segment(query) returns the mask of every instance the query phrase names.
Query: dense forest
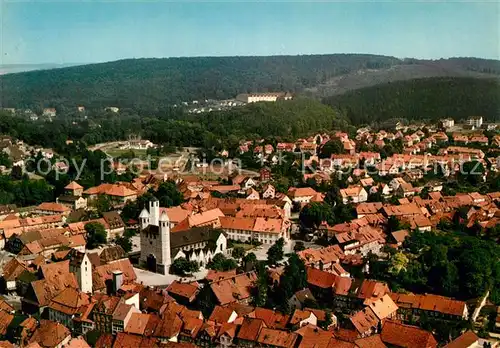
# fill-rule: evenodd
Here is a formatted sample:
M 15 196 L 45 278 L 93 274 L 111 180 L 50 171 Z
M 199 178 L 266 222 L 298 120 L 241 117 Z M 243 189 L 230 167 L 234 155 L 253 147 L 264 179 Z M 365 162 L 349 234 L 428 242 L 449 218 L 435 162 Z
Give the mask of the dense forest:
M 129 135 L 139 135 L 156 143 L 178 146 L 198 146 L 208 148 L 214 147 L 219 148 L 226 146 L 235 147 L 241 139 L 255 139 L 265 137 L 278 137 L 285 140 L 292 140 L 321 130 L 342 129 L 349 129 L 348 122 L 330 107 L 315 100 L 304 98 L 298 98 L 290 101 L 281 101 L 274 103 L 257 103 L 224 111 L 199 114 L 189 114 L 177 109 L 166 109 L 151 115 L 140 115 L 132 111 L 122 111 L 118 114 L 101 112 L 90 115 L 88 119 L 76 118 L 69 114 L 57 116 L 54 121 L 31 121 L 0 112 L 0 133 L 8 134 L 32 144 L 37 144 L 48 147 L 53 147 L 56 151 L 63 150 L 67 139 L 80 140 L 89 145 L 103 142 L 127 139 Z
M 154 112 L 184 101 L 234 98 L 237 94 L 248 92 L 287 91 L 306 94 L 315 97 L 326 96 L 386 82 L 424 77 L 449 76 L 490 77 L 500 75 L 500 61 L 471 58 L 457 58 L 434 60 L 399 59 L 392 57 L 363 54 L 333 54 L 327 55 L 276 56 L 260 57 L 205 57 L 150 59 L 133 59 L 48 70 L 40 70 L 0 76 L 1 107 L 29 108 L 33 109 L 46 107 L 73 108 L 77 105 L 84 105 L 87 109 L 114 106 L 146 112 Z
M 389 67 L 401 62 L 398 58 L 381 56 L 356 54 L 336 54 L 331 55 L 278 56 L 260 57 L 206 57 L 151 59 L 130 59 L 106 63 L 4 75 L 0 77 L 2 102 L 2 107 L 68 106 L 84 105 L 89 107 L 119 106 L 153 111 L 177 103 L 199 99 L 221 99 L 234 98 L 237 94 L 253 91 L 300 91 L 304 88 L 313 86 L 332 77 L 361 69 L 373 69 Z
M 487 121 L 500 121 L 500 86 L 497 79 L 451 78 L 429 78 L 389 83 L 353 91 L 337 96 L 325 98 L 323 102 L 339 110 L 354 124 L 374 124 L 390 119 L 426 120 L 435 121 L 444 117 L 452 117 L 456 119 L 465 118 L 472 115 L 483 115 Z

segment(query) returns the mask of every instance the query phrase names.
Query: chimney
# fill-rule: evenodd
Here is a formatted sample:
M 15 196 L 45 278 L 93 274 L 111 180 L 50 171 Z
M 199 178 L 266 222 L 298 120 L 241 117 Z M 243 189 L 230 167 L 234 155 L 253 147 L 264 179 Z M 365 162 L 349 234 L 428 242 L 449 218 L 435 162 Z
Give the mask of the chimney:
M 112 280 L 112 289 L 113 293 L 115 293 L 121 288 L 123 281 L 123 272 L 119 270 L 115 271 L 113 271 Z

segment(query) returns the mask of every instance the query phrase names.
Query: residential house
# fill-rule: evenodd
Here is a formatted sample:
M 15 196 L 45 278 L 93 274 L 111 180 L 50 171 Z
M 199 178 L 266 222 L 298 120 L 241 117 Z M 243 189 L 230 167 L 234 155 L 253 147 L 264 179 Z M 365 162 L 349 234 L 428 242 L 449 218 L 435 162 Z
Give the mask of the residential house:
M 361 185 L 356 185 L 352 186 L 347 187 L 349 188 L 344 189 L 340 189 L 340 193 L 344 204 L 353 203 L 359 203 L 367 201 L 368 197 L 368 193 L 367 192 Z
M 468 318 L 469 314 L 467 306 L 465 302 L 456 300 L 446 297 L 432 294 L 418 295 L 394 293 L 389 294 L 399 308 L 398 311 L 397 319 L 407 322 L 420 318 L 421 313 L 426 312 L 429 316 L 447 320 L 465 320 Z
M 262 198 L 265 199 L 274 199 L 276 191 L 274 186 L 270 184 L 265 184 L 262 190 Z
M 312 201 L 323 201 L 323 196 L 312 188 L 311 187 L 307 187 L 301 188 L 291 187 L 288 191 L 287 195 L 288 195 L 293 202 L 298 203 L 309 203 Z
M 442 119 L 440 122 L 442 127 L 445 128 L 450 128 L 454 127 L 454 119 L 450 118 L 445 118 L 447 119 Z
M 55 117 L 57 112 L 55 108 L 44 108 L 43 111 L 43 116 L 51 117 Z
M 35 208 L 33 212 L 36 214 L 45 215 L 60 215 L 67 216 L 71 212 L 71 208 L 59 203 L 47 202 L 43 202 Z
M 466 123 L 471 126 L 476 127 L 474 128 L 479 128 L 482 126 L 483 122 L 483 117 L 481 116 L 473 116 L 468 118 Z
M 87 199 L 81 196 L 67 195 L 61 195 L 56 199 L 56 203 L 67 207 L 72 210 L 88 209 L 87 208 Z
M 108 227 L 107 235 L 108 241 L 114 240 L 117 237 L 121 237 L 125 230 L 125 224 L 122 219 L 120 215 L 117 211 L 102 212 L 102 216 L 106 223 L 105 227 Z
M 29 343 L 37 343 L 40 347 L 47 348 L 61 348 L 65 346 L 71 339 L 71 333 L 69 329 L 60 323 L 48 320 L 41 320 L 40 325 L 35 331 L 29 341 Z
M 73 319 L 76 314 L 79 313 L 82 306 L 86 306 L 90 304 L 90 299 L 89 295 L 74 288 L 69 287 L 65 289 L 52 299 L 48 306 L 49 320 L 56 322 L 61 323 L 72 331 L 73 329 Z
M 290 238 L 290 221 L 285 218 L 276 218 L 258 217 L 254 218 L 250 217 L 228 217 L 220 217 L 220 227 L 227 235 L 229 239 L 233 240 L 246 241 L 257 240 L 264 244 L 274 244 L 278 239 L 282 238 L 287 242 Z
M 251 318 L 244 318 L 243 322 L 237 334 L 236 338 L 236 342 L 238 347 L 252 347 L 256 346 L 256 343 L 262 330 L 266 327 L 263 320 L 259 319 Z
M 312 312 L 307 310 L 295 309 L 290 319 L 289 324 L 293 328 L 295 327 L 299 328 L 306 325 L 312 325 L 316 326 L 317 324 L 317 319 L 316 315 Z
M 251 290 L 257 278 L 255 272 L 250 272 L 246 273 L 242 273 L 230 278 L 211 282 L 209 286 L 214 301 L 210 301 L 212 305 L 218 304 L 222 306 L 234 303 L 248 304 L 251 300 Z
M 311 291 L 307 288 L 306 289 L 300 290 L 295 293 L 288 301 L 290 309 L 291 308 L 302 309 L 306 306 L 312 303 L 316 303 L 316 300 Z
M 260 333 L 256 341 L 260 346 L 267 347 L 273 347 L 294 348 L 297 344 L 299 338 L 298 334 L 293 332 L 289 332 L 267 328 L 263 327 L 260 331 Z
M 414 326 L 407 325 L 392 321 L 387 321 L 383 326 L 381 333 L 381 338 L 384 343 L 392 347 L 409 348 L 436 348 L 438 344 L 432 333 Z

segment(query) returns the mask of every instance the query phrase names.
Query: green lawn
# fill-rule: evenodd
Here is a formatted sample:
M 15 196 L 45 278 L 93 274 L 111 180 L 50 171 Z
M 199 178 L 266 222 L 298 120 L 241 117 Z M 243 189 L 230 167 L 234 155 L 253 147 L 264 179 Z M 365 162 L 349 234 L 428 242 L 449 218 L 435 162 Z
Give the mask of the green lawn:
M 106 149 L 105 152 L 109 155 L 113 157 L 118 157 L 125 153 L 127 153 L 132 151 L 135 155 L 136 157 L 140 157 L 141 158 L 146 157 L 147 151 L 145 150 L 134 150 L 126 149 L 113 148 L 109 149 Z
M 239 243 L 234 243 L 232 248 L 241 247 L 246 251 L 248 251 L 254 248 L 254 246 L 249 244 Z

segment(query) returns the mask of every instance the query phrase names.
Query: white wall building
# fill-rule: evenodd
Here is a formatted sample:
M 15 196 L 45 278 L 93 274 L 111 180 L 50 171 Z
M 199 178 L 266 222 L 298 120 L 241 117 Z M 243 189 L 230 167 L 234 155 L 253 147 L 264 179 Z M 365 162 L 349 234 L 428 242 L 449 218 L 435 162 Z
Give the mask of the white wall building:
M 140 257 L 141 261 L 146 263 L 149 270 L 163 274 L 167 274 L 172 261 L 180 257 L 184 257 L 191 261 L 195 261 L 204 267 L 217 253 L 226 253 L 227 245 L 227 240 L 225 234 L 217 230 L 213 230 L 210 226 L 194 228 L 173 233 L 170 232 L 173 225 L 165 210 L 160 214 L 159 200 L 155 199 L 149 203 L 149 213 L 145 208 L 139 216 L 141 225 L 141 253 Z

